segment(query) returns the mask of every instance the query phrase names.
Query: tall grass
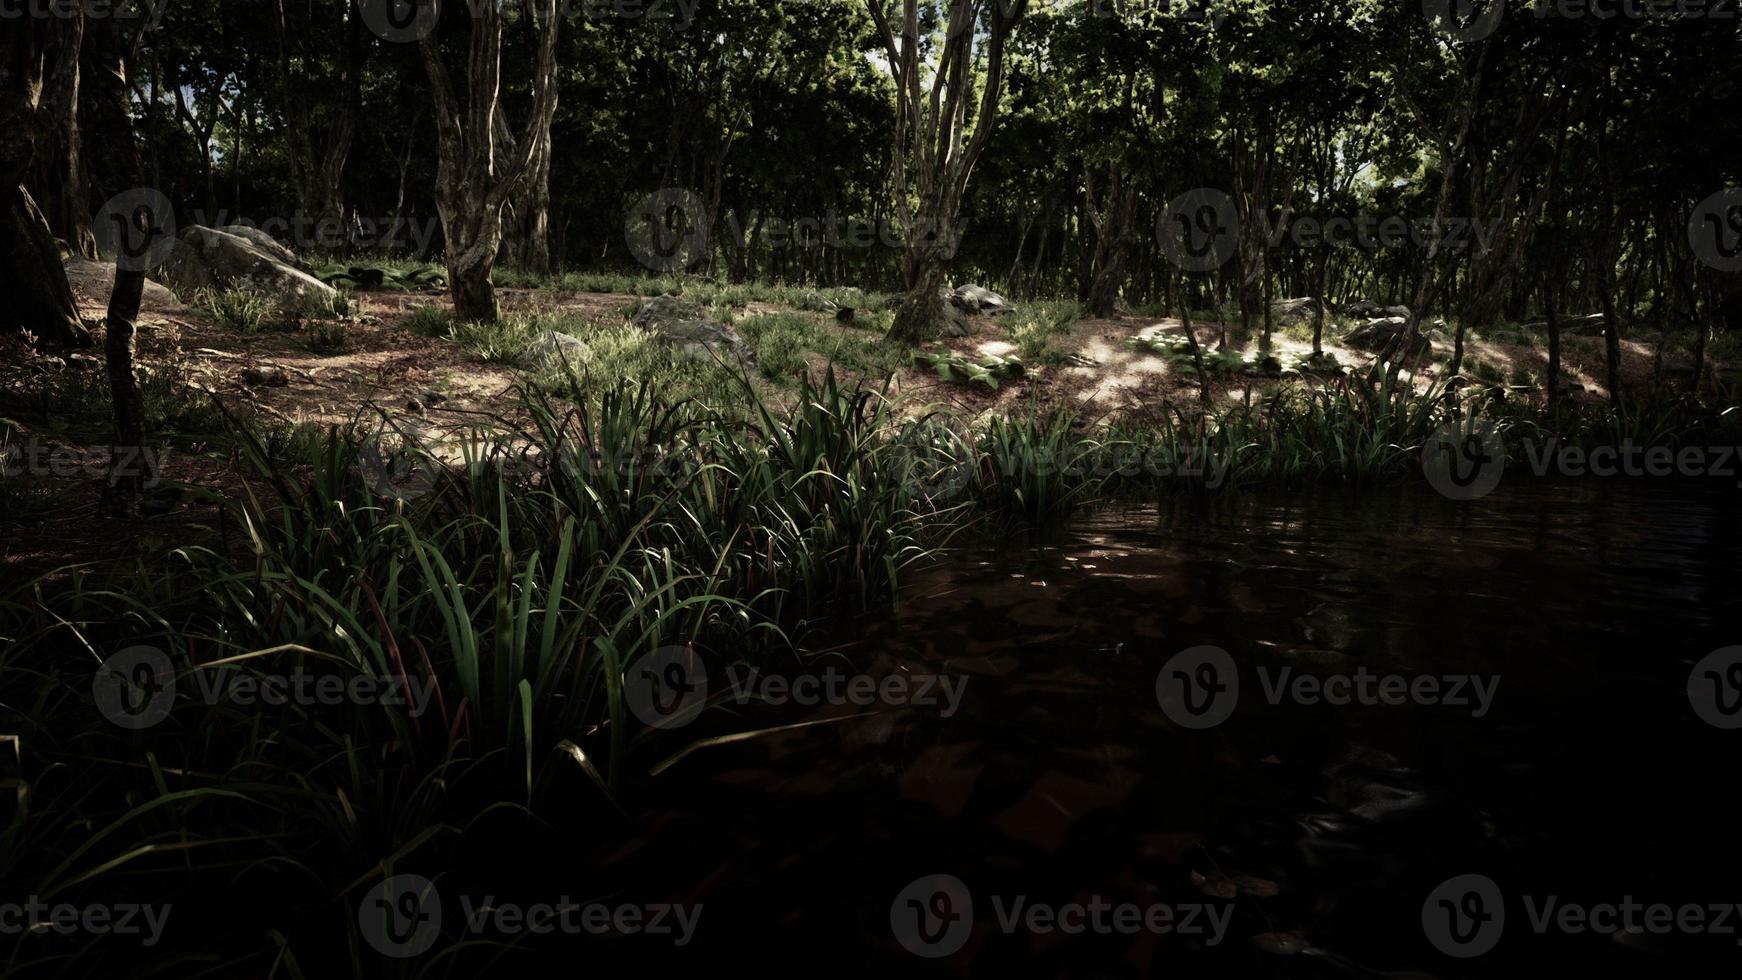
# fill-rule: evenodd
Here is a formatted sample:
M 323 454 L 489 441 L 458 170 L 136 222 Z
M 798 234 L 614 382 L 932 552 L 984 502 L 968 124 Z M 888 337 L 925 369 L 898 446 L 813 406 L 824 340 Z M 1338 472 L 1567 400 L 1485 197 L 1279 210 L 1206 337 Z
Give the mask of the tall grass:
M 1324 481 L 1363 484 L 1419 470 L 1420 448 L 1441 426 L 1484 409 L 1512 440 L 1552 429 L 1579 439 L 1689 440 L 1736 423 L 1670 408 L 1617 420 L 1494 406 L 1436 389 L 1423 396 L 1363 376 L 1320 387 L 1298 384 L 1198 415 L 1168 407 L 1110 427 L 1037 411 L 978 424 L 939 413 L 905 415 L 876 389 L 805 377 L 790 409 L 741 378 L 729 406 L 681 399 L 657 379 L 605 383 L 564 368 L 527 387 L 506 416 L 445 436 L 374 432 L 355 426 L 261 434 L 232 419 L 245 481 L 210 534 L 190 536 L 163 559 L 123 570 L 68 568 L 0 595 L 0 791 L 20 802 L 0 818 L 0 879 L 51 901 L 140 894 L 198 916 L 243 884 L 291 923 L 274 934 L 212 930 L 161 956 L 224 954 L 233 973 L 266 974 L 273 963 L 339 963 L 364 976 L 354 903 L 370 885 L 401 869 L 437 870 L 514 843 L 482 836 L 503 825 L 593 836 L 690 737 L 649 728 L 626 706 L 626 682 L 661 647 L 686 646 L 714 671 L 794 656 L 843 617 L 886 609 L 910 571 L 970 520 L 1044 522 L 1117 494 Z M 108 655 L 140 643 L 163 649 L 178 681 L 170 718 L 149 731 L 127 732 L 102 720 L 92 701 L 91 674 Z M 244 705 L 201 697 L 202 687 L 299 671 L 342 679 L 387 678 L 430 691 L 428 711 L 391 703 Z M 64 972 L 137 965 L 138 948 L 93 942 L 62 964 Z M 755 725 L 711 710 L 695 735 Z

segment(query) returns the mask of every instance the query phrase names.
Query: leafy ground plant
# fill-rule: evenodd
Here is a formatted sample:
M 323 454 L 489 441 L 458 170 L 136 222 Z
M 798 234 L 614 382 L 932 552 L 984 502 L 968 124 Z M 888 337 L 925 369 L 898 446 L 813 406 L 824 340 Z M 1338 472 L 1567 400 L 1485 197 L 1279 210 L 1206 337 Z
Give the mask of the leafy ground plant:
M 989 355 L 978 359 L 971 359 L 952 351 L 938 352 L 917 352 L 913 354 L 913 363 L 918 367 L 931 370 L 946 382 L 979 384 L 992 390 L 998 390 L 1001 381 L 1024 377 L 1027 369 L 1020 357 L 1014 355 L 1004 356 Z

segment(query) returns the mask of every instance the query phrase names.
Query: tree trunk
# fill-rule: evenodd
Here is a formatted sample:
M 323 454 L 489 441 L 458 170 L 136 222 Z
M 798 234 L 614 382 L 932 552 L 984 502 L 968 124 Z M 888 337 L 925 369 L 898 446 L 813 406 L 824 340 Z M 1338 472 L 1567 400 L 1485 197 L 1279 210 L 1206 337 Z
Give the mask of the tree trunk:
M 79 120 L 80 52 L 85 28 L 84 17 L 71 17 L 52 21 L 52 47 L 45 60 L 52 67 L 44 82 L 36 143 L 35 174 L 29 185 L 52 231 L 74 254 L 97 259 L 96 239 L 92 231 L 89 188 L 83 176 Z
M 7 19 L 0 44 L 0 297 L 0 330 L 27 330 L 40 341 L 61 346 L 88 346 L 91 336 L 80 323 L 54 234 L 45 216 L 25 184 L 45 148 L 41 145 L 48 118 L 58 107 L 45 102 L 45 57 L 59 48 L 64 60 L 66 36 L 79 34 L 51 18 Z
M 885 0 L 865 0 L 894 75 L 897 98 L 892 172 L 893 195 L 905 240 L 904 276 L 907 293 L 898 310 L 890 337 L 911 343 L 930 338 L 940 313 L 936 294 L 959 239 L 957 216 L 974 167 L 989 140 L 997 113 L 1005 66 L 1005 45 L 1012 28 L 1026 14 L 1026 0 L 1002 0 L 986 9 L 989 30 L 982 31 L 978 22 L 982 4 L 956 0 L 948 5 L 948 24 L 944 39 L 929 46 L 936 58 L 929 93 L 922 81 L 921 61 L 928 52 L 922 45 L 918 0 L 904 0 L 895 20 Z M 968 115 L 977 79 L 981 83 L 972 132 L 968 132 Z M 975 56 L 978 45 L 984 55 L 983 62 Z
M 28 331 L 40 341 L 63 347 L 90 346 L 92 337 L 79 319 L 76 304 L 65 274 L 58 246 L 45 218 L 22 183 L 11 182 L 0 193 L 5 198 L 0 216 L 0 294 L 7 298 L 0 306 L 0 329 Z
M 1561 397 L 1561 337 L 1559 316 L 1552 289 L 1548 291 L 1545 312 L 1549 342 L 1548 365 L 1547 371 L 1548 401 L 1551 410 L 1558 408 Z
M 137 516 L 144 488 L 155 478 L 146 447 L 146 421 L 143 397 L 137 382 L 134 358 L 135 327 L 147 271 L 144 261 L 128 261 L 129 256 L 141 259 L 170 216 L 155 214 L 143 207 L 124 217 L 129 223 L 116 254 L 116 273 L 106 317 L 105 351 L 106 371 L 110 385 L 115 426 L 110 475 L 105 500 L 110 511 L 125 516 Z M 142 165 L 128 106 L 127 67 L 131 56 L 130 39 L 121 23 L 111 18 L 96 27 L 89 40 L 94 55 L 93 84 L 102 106 L 94 116 L 107 124 L 91 133 L 105 149 L 116 177 L 131 186 L 140 181 Z
M 1195 330 L 1190 319 L 1189 302 L 1182 305 L 1181 318 L 1184 333 L 1190 347 L 1198 377 L 1200 402 L 1207 407 L 1212 401 L 1210 393 L 1208 376 L 1203 360 L 1201 348 L 1195 336 Z
M 915 344 L 931 339 L 942 312 L 940 294 L 944 287 L 944 266 L 940 258 L 923 252 L 910 252 L 906 263 L 905 282 L 906 291 L 898 307 L 889 337 L 906 343 Z
M 500 96 L 503 11 L 497 4 L 481 4 L 472 20 L 467 73 L 468 90 L 464 102 L 457 97 L 434 35 L 426 36 L 419 45 L 435 102 L 439 149 L 438 175 L 435 195 L 444 230 L 450 286 L 457 317 L 493 322 L 500 315 L 490 277 L 502 239 L 504 209 L 532 164 L 539 141 L 536 132 L 555 98 L 556 49 L 560 25 L 556 0 L 541 0 L 529 20 L 543 26 L 533 84 L 534 95 L 526 129 L 511 157 L 498 170 L 495 133 Z
M 494 261 L 467 261 L 466 255 L 456 256 L 450 253 L 447 266 L 456 318 L 465 321 L 494 322 L 499 316 L 499 309 L 491 276 Z
M 1086 209 L 1095 237 L 1089 287 L 1085 301 L 1090 315 L 1103 318 L 1114 317 L 1124 278 L 1125 260 L 1136 209 L 1136 191 L 1125 183 L 1123 171 L 1115 164 L 1108 164 L 1109 184 L 1105 200 L 1099 202 L 1092 168 L 1084 165 Z

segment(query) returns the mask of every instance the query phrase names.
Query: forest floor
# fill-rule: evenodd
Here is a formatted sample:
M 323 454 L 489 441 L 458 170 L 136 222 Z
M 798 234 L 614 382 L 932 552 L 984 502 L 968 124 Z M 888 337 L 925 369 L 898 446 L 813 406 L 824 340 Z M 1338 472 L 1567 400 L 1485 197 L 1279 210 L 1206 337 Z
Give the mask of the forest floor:
M 0 352 L 0 518 L 0 568 L 44 568 L 109 555 L 117 537 L 174 543 L 183 525 L 209 519 L 218 499 L 242 491 L 242 464 L 223 432 L 225 410 L 289 432 L 318 433 L 329 425 L 355 423 L 456 431 L 514 413 L 520 388 L 540 372 L 491 336 L 441 330 L 450 304 L 445 292 L 356 291 L 339 325 L 300 322 L 246 331 L 213 304 L 148 301 L 140 319 L 138 360 L 154 425 L 179 432 L 155 456 L 162 481 L 188 490 L 164 516 L 130 525 L 98 517 L 108 454 L 108 398 L 98 349 L 65 357 L 36 355 L 23 346 Z M 1024 370 L 990 384 L 947 380 L 912 358 L 914 352 L 881 339 L 888 314 L 863 316 L 858 326 L 780 303 L 751 300 L 712 308 L 711 314 L 741 331 L 760 359 L 751 381 L 776 401 L 795 390 L 799 374 L 832 366 L 848 380 L 888 381 L 890 395 L 911 415 L 939 409 L 965 417 L 1071 412 L 1091 424 L 1180 409 L 1194 412 L 1199 388 L 1195 371 L 1131 338 L 1174 342 L 1185 336 L 1178 319 L 1132 315 L 1111 319 L 1048 317 L 1038 306 L 972 319 L 973 335 L 927 344 L 925 350 L 977 362 L 1019 354 Z M 652 370 L 628 320 L 645 297 L 629 293 L 507 288 L 498 292 L 505 319 L 569 333 L 599 352 L 584 370 L 606 382 Z M 1539 388 L 1547 360 L 1543 342 L 1514 328 L 1466 338 L 1466 375 L 1523 392 Z M 1602 337 L 1564 337 L 1563 368 L 1577 400 L 1604 400 Z M 1211 372 L 1212 400 L 1225 404 L 1295 383 L 1328 383 L 1328 379 L 1285 372 L 1280 376 Z M 1656 337 L 1622 342 L 1624 386 L 1637 393 L 1653 383 Z M 1224 331 L 1249 363 L 1258 357 L 1258 340 L 1215 322 L 1193 322 L 1206 358 L 1219 348 Z M 1271 351 L 1285 367 L 1311 351 L 1309 323 L 1277 327 Z M 1347 325 L 1326 321 L 1324 349 L 1351 371 L 1370 366 L 1373 354 L 1337 343 Z M 1415 375 L 1418 389 L 1443 380 L 1452 349 L 1442 336 Z M 1692 358 L 1673 343 L 1663 358 L 1663 374 L 1672 389 L 1686 388 Z M 655 381 L 665 388 L 706 388 L 708 381 L 693 367 L 666 367 Z M 79 294 L 84 316 L 100 319 L 107 296 Z M 274 447 L 291 454 L 294 435 Z

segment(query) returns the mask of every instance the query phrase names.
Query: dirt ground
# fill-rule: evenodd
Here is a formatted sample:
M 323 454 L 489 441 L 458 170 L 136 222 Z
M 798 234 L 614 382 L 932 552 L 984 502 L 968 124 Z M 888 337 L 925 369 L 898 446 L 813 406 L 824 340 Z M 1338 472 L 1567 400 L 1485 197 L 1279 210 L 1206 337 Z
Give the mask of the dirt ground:
M 243 336 L 198 311 L 160 298 L 147 303 L 140 320 L 139 363 L 145 371 L 175 363 L 191 383 L 223 401 L 287 423 L 344 423 L 362 418 L 394 418 L 425 427 L 463 427 L 509 409 L 517 376 L 511 368 L 486 364 L 454 342 L 412 334 L 403 323 L 418 306 L 449 306 L 445 292 L 354 292 L 347 352 L 328 356 L 311 351 L 305 333 L 276 331 Z M 1075 355 L 1074 364 L 1032 365 L 1026 377 L 1004 382 L 997 390 L 943 381 L 932 372 L 909 367 L 896 375 L 891 388 L 912 411 L 943 409 L 970 415 L 1071 409 L 1089 422 L 1157 409 L 1166 403 L 1196 404 L 1197 380 L 1157 355 L 1126 346 L 1131 336 L 1184 335 L 1179 320 L 1126 316 L 1113 319 L 1083 319 L 1049 341 L 1058 355 Z M 175 543 L 192 524 L 209 523 L 217 499 L 242 490 L 244 469 L 239 460 L 176 452 L 159 459 L 162 479 L 189 489 L 169 513 L 127 528 L 99 515 L 107 447 L 56 445 L 57 472 L 35 491 L 53 498 L 24 520 L 0 515 L 0 569 L 7 578 L 83 556 L 103 556 L 118 535 Z M 640 300 L 633 295 L 504 289 L 499 294 L 504 311 L 541 310 L 570 313 L 594 322 L 615 323 Z M 1575 399 L 1605 399 L 1601 337 L 1567 337 L 1562 350 L 1566 379 L 1584 389 Z M 976 317 L 974 335 L 938 344 L 970 357 L 1014 354 L 1007 317 Z M 1546 353 L 1529 347 L 1471 339 L 1465 356 L 1491 362 L 1510 376 L 1516 366 L 1546 371 Z M 1637 391 L 1651 384 L 1654 352 L 1647 342 L 1625 341 L 1623 383 Z M 1215 399 L 1234 400 L 1277 384 L 1274 380 L 1218 375 L 1212 383 Z M 30 352 L 21 346 L 0 354 L 0 369 L 0 385 L 30 384 Z M 1665 355 L 1665 373 L 1673 386 L 1686 386 L 1691 357 L 1675 350 Z M 1277 330 L 1273 350 L 1285 366 L 1311 346 Z M 1350 369 L 1370 365 L 1372 354 L 1327 343 L 1324 348 Z M 101 318 L 108 295 L 78 295 L 85 317 Z M 1222 328 L 1216 324 L 1194 324 L 1200 343 L 1213 350 Z M 100 347 L 73 358 L 77 369 L 100 371 Z M 1425 364 L 1416 382 L 1424 387 L 1436 379 L 1444 364 Z M 810 314 L 829 330 L 854 331 L 821 314 Z M 787 312 L 779 307 L 753 303 L 744 314 Z M 1435 343 L 1435 357 L 1449 356 L 1449 343 Z M 1257 340 L 1245 344 L 1246 356 L 1256 355 Z

